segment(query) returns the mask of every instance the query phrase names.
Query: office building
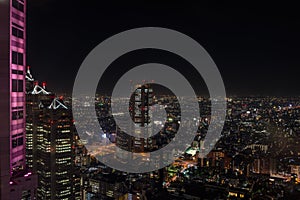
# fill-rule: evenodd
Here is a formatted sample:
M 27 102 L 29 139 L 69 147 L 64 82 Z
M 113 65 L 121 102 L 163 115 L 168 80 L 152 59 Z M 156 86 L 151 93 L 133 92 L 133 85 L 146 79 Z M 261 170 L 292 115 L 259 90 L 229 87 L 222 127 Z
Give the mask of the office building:
M 0 117 L 1 121 L 0 126 L 0 199 L 28 199 L 33 198 L 35 192 L 36 182 L 36 176 L 31 173 L 26 167 L 25 152 L 25 79 L 26 53 L 26 0 L 6 0 L 0 2 L 0 88 Z
M 80 196 L 80 188 L 78 187 L 80 183 L 80 176 L 75 173 L 75 157 L 74 144 L 75 132 L 71 109 L 65 105 L 62 98 L 58 98 L 51 92 L 47 91 L 46 82 L 39 83 L 38 81 L 34 79 L 28 66 L 26 73 L 26 95 L 27 99 L 26 104 L 27 109 L 26 128 L 26 150 L 27 164 L 38 176 L 37 198 L 50 200 L 59 199 L 75 199 Z
M 152 135 L 153 127 L 151 119 L 151 107 L 153 104 L 153 90 L 149 83 L 144 85 L 137 85 L 135 90 L 132 95 L 130 101 L 129 110 L 132 120 L 134 124 L 131 128 L 131 132 L 139 133 L 141 128 L 146 128 L 145 131 L 148 131 L 149 135 Z M 128 151 L 135 152 L 143 152 L 151 150 L 152 146 L 153 139 L 149 137 L 150 138 L 138 138 L 130 136 L 123 132 L 117 134 L 116 142 L 119 147 Z

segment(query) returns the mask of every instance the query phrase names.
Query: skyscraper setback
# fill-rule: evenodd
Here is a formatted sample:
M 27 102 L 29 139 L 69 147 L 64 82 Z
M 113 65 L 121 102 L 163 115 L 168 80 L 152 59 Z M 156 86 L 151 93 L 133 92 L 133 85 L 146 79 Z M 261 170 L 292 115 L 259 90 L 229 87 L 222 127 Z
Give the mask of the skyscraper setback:
M 35 177 L 27 170 L 25 156 L 25 83 L 24 76 L 26 61 L 26 0 L 7 0 L 5 1 L 0 1 L 0 47 L 0 98 L 0 118 L 1 120 L 0 127 L 0 195 L 1 199 L 27 199 L 34 196 L 35 181 Z

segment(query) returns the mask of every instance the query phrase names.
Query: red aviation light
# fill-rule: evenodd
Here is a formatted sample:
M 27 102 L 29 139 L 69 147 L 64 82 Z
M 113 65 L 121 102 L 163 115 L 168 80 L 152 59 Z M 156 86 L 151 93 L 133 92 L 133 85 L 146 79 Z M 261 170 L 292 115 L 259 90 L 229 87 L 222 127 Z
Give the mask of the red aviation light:
M 46 83 L 44 80 L 42 83 L 42 87 L 45 89 L 47 84 Z

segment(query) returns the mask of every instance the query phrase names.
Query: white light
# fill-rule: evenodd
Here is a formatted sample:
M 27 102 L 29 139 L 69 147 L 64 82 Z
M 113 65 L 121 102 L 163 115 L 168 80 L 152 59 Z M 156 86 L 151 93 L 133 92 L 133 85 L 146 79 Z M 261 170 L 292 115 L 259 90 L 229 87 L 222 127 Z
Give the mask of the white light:
M 154 124 L 157 125 L 161 125 L 162 123 L 162 121 L 154 121 Z

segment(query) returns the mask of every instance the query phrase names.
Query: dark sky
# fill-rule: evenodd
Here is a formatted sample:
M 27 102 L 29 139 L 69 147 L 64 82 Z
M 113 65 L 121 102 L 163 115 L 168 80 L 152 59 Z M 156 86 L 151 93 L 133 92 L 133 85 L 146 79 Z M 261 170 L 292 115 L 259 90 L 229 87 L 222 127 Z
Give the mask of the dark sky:
M 28 41 L 27 64 L 31 66 L 34 76 L 41 81 L 46 80 L 50 89 L 55 92 L 71 92 L 74 80 L 81 63 L 90 51 L 102 41 L 111 36 L 122 31 L 137 27 L 154 26 L 169 28 L 179 31 L 197 40 L 208 52 L 214 60 L 218 67 L 224 80 L 227 93 L 231 95 L 299 95 L 300 61 L 299 57 L 300 49 L 300 15 L 295 5 L 283 6 L 279 4 L 275 7 L 247 6 L 214 5 L 209 7 L 199 4 L 182 1 L 187 3 L 142 3 L 119 3 L 107 1 L 80 0 L 76 1 L 64 0 L 28 0 L 28 20 L 27 35 Z M 136 57 L 131 55 L 126 59 L 120 59 L 118 67 L 150 61 L 160 52 L 153 53 L 147 53 L 136 55 L 137 62 L 131 62 Z M 203 84 L 201 78 L 194 77 L 190 74 L 193 84 Z M 176 61 L 170 56 L 161 61 L 171 65 Z M 115 68 L 111 73 L 119 73 Z

